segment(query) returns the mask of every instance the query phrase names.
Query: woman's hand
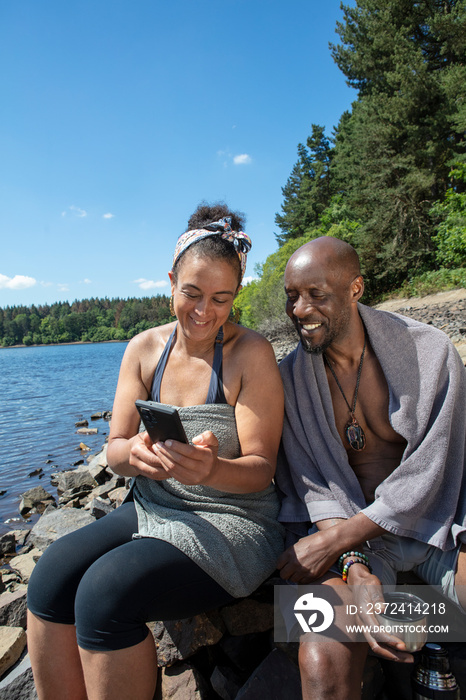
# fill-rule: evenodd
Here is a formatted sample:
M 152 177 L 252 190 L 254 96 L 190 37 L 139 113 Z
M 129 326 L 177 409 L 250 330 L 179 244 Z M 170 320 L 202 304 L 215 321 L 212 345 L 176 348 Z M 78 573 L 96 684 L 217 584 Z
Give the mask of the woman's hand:
M 157 443 L 153 447 L 154 453 L 166 474 L 165 478 L 172 477 L 184 485 L 209 485 L 210 480 L 214 477 L 218 467 L 218 441 L 215 435 L 210 431 L 206 431 L 195 437 L 190 445 L 173 440 Z
M 129 459 L 129 463 L 132 468 L 136 470 L 138 474 L 154 480 L 165 480 L 169 477 L 159 458 L 155 453 L 153 448 L 151 440 L 146 431 L 136 435 L 128 441 L 130 444 Z

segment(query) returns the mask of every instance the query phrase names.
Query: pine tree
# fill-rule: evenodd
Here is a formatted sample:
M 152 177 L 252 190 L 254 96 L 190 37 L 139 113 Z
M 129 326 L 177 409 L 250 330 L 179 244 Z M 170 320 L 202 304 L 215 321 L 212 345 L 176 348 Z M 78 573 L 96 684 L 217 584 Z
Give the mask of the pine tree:
M 343 192 L 354 218 L 362 223 L 355 238 L 371 285 L 387 289 L 397 284 L 409 274 L 431 268 L 435 263 L 432 222 L 429 212 L 433 202 L 445 195 L 448 185 L 448 174 L 452 163 L 464 158 L 464 140 L 466 72 L 463 64 L 466 46 L 466 0 L 426 0 L 414 3 L 407 0 L 359 0 L 354 7 L 343 6 L 345 22 L 337 25 L 342 44 L 331 47 L 334 58 L 352 86 L 358 89 L 359 95 L 350 117 L 339 128 L 336 139 L 333 167 L 336 190 Z
M 279 245 L 283 245 L 286 241 L 303 236 L 311 229 L 317 225 L 320 216 L 330 201 L 331 196 L 330 169 L 333 151 L 329 140 L 324 133 L 324 127 L 312 124 L 312 135 L 307 139 L 306 146 L 298 144 L 298 160 L 295 164 L 286 185 L 282 189 L 284 201 L 281 207 L 283 214 L 276 214 L 275 221 L 283 233 L 275 235 Z

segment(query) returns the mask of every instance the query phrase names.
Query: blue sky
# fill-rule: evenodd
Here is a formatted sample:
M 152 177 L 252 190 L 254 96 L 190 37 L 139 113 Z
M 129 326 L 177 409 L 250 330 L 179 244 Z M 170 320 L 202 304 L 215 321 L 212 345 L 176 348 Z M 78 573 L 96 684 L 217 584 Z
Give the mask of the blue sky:
M 169 293 L 168 276 L 174 244 L 198 202 L 223 200 L 247 216 L 246 230 L 253 240 L 246 275 L 254 276 L 254 267 L 276 249 L 274 219 L 282 204 L 282 189 L 297 158 L 297 145 L 310 135 L 312 122 L 325 126 L 328 136 L 356 95 L 332 60 L 327 43 L 337 41 L 336 22 L 342 19 L 339 0 L 115 0 L 2 0 L 0 7 L 0 86 L 2 105 L 0 112 L 0 306 L 41 304 L 92 297 L 127 297 Z

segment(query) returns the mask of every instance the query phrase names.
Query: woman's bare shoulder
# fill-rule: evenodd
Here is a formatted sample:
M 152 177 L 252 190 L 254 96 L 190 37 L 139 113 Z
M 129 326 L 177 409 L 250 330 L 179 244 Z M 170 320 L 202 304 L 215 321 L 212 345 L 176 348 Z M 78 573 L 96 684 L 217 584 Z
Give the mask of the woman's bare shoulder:
M 236 324 L 232 324 L 231 335 L 227 336 L 227 343 L 229 337 L 231 338 L 232 345 L 234 349 L 234 353 L 239 355 L 248 354 L 254 354 L 258 353 L 261 358 L 268 357 L 275 360 L 273 348 L 268 339 L 256 331 Z
M 136 335 L 130 340 L 125 354 L 132 357 L 136 356 L 142 359 L 147 356 L 154 357 L 159 357 L 168 341 L 171 333 L 175 326 L 175 323 L 171 323 L 151 328 Z

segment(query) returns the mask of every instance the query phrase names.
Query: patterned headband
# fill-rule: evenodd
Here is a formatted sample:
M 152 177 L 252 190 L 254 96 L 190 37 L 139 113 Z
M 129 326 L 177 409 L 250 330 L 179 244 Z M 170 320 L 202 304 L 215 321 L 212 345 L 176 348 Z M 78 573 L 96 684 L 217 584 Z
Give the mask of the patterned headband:
M 207 225 L 203 229 L 188 230 L 180 236 L 177 242 L 174 254 L 172 270 L 180 256 L 188 247 L 207 237 L 218 236 L 232 243 L 234 246 L 239 258 L 241 267 L 241 278 L 243 277 L 246 269 L 247 254 L 251 248 L 252 244 L 251 240 L 248 235 L 243 232 L 233 231 L 231 227 L 231 217 L 228 216 Z

